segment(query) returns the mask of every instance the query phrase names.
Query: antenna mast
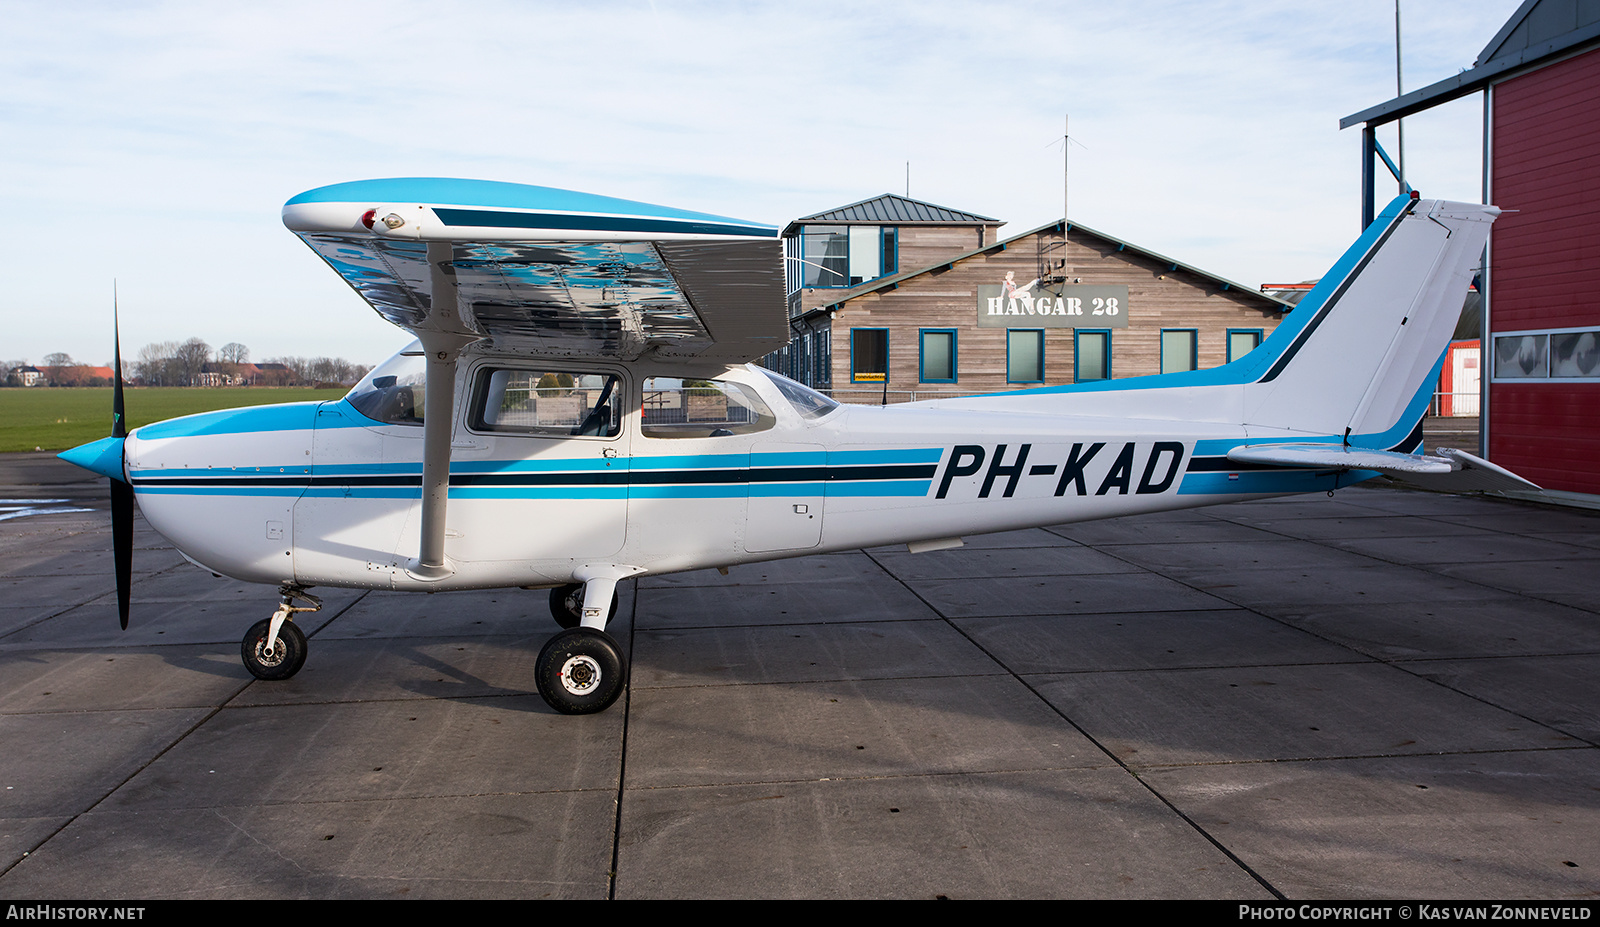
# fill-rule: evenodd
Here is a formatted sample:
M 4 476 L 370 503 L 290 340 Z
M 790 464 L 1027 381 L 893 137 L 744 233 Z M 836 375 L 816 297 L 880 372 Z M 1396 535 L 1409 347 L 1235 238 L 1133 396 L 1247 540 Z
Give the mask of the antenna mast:
M 1403 95 L 1401 55 L 1401 21 L 1400 0 L 1395 0 L 1395 37 L 1396 59 L 1396 94 L 1397 98 Z M 1399 191 L 1402 195 L 1408 191 L 1405 176 L 1404 131 L 1402 119 L 1396 120 L 1398 139 L 1398 177 Z

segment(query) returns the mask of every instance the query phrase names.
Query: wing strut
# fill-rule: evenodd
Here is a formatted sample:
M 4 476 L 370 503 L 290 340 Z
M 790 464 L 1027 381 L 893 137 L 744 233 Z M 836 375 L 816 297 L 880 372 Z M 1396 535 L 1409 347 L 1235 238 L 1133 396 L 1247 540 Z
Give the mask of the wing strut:
M 423 581 L 436 581 L 453 573 L 445 558 L 445 537 L 458 358 L 462 349 L 482 337 L 466 328 L 460 316 L 452 262 L 453 252 L 450 242 L 429 242 L 428 249 L 432 300 L 427 320 L 414 330 L 427 354 L 424 408 L 424 439 L 419 556 L 406 572 Z

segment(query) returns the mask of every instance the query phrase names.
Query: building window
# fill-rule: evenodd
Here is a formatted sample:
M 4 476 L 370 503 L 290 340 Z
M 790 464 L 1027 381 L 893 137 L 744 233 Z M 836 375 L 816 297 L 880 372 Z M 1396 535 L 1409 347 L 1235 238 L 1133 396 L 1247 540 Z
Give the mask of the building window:
M 851 226 L 849 230 L 849 285 L 854 286 L 882 275 L 882 245 L 880 228 L 875 226 Z
M 886 382 L 888 366 L 888 330 L 872 328 L 851 329 L 851 369 L 853 382 Z
M 1541 334 L 1502 336 L 1494 338 L 1494 375 L 1496 379 L 1523 378 L 1545 378 L 1548 372 L 1548 336 Z
M 1075 382 L 1082 382 L 1107 379 L 1111 379 L 1111 332 L 1107 330 L 1077 330 L 1074 335 L 1075 349 Z
M 811 225 L 802 227 L 798 247 L 788 246 L 790 257 L 799 259 L 798 271 L 789 275 L 791 290 L 798 284 L 806 288 L 855 286 L 898 271 L 898 231 L 896 227 Z
M 1600 381 L 1600 329 L 1574 328 L 1498 335 L 1493 338 L 1493 376 L 1495 380 L 1530 379 Z
M 1011 383 L 1041 383 L 1044 379 L 1044 330 L 1014 330 L 1007 331 L 1007 381 Z
M 1227 335 L 1227 361 L 1231 362 L 1243 357 L 1261 343 L 1263 332 L 1259 329 L 1229 329 Z
M 843 287 L 849 284 L 848 264 L 849 248 L 848 226 L 807 226 L 802 228 L 802 268 L 800 276 L 804 287 Z
M 1594 379 L 1600 376 L 1600 330 L 1554 332 L 1550 336 L 1549 370 L 1551 378 L 1565 378 L 1570 377 Z
M 957 334 L 955 330 L 933 330 L 923 329 L 920 334 L 920 383 L 955 383 L 957 379 Z
M 1160 372 L 1164 374 L 1197 369 L 1197 331 L 1192 329 L 1163 329 L 1161 333 L 1161 345 Z

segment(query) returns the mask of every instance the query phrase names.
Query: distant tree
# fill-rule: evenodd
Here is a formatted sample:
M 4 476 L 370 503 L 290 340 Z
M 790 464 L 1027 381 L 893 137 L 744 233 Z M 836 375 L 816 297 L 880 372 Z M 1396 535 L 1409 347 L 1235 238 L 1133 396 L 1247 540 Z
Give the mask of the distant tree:
M 331 358 L 324 357 L 313 358 L 309 363 L 307 371 L 311 379 L 316 382 L 336 382 L 338 378 L 337 368 Z
M 176 349 L 173 356 L 182 385 L 189 386 L 199 385 L 200 375 L 211 354 L 210 345 L 198 338 L 190 338 Z
M 173 360 L 179 345 L 174 342 L 149 343 L 141 349 L 133 366 L 136 375 L 144 386 L 167 386 L 180 385 L 178 378 L 180 374 Z
M 255 385 L 266 386 L 284 386 L 293 385 L 295 381 L 293 371 L 285 365 L 279 361 L 264 361 L 255 365 L 257 373 L 255 381 Z
M 307 369 L 308 376 L 317 382 L 345 384 L 352 383 L 360 377 L 357 366 L 343 358 L 318 357 L 309 362 Z
M 295 356 L 283 356 L 269 359 L 268 363 L 282 364 L 286 371 L 283 375 L 283 382 L 275 385 L 291 385 L 305 383 L 309 380 L 308 367 L 309 363 L 306 358 Z
M 51 386 L 64 387 L 94 386 L 95 377 L 91 368 L 86 365 L 76 364 L 61 366 L 55 366 L 48 368 L 47 375 Z
M 218 361 L 235 364 L 243 364 L 249 361 L 249 349 L 243 344 L 236 342 L 230 342 L 218 350 Z
M 69 355 L 62 351 L 46 355 L 45 363 L 40 368 L 44 376 L 46 384 L 50 386 L 86 386 L 91 374 L 86 366 L 76 364 Z

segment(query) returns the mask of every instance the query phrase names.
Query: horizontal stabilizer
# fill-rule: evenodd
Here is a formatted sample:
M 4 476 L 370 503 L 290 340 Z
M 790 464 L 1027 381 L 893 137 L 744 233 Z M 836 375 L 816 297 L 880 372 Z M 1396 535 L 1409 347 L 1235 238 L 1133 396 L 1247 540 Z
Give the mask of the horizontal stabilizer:
M 1538 486 L 1497 465 L 1457 449 L 1438 448 L 1434 455 L 1419 455 L 1327 444 L 1270 444 L 1235 447 L 1226 454 L 1234 462 L 1298 468 L 1376 471 L 1404 484 L 1430 490 L 1452 492 L 1539 490 Z
M 1434 452 L 1458 465 L 1458 469 L 1446 476 L 1425 476 L 1402 480 L 1407 483 L 1425 489 L 1453 492 L 1494 491 L 1541 491 L 1540 487 L 1508 470 L 1476 456 L 1457 449 L 1447 448 L 1436 448 Z

